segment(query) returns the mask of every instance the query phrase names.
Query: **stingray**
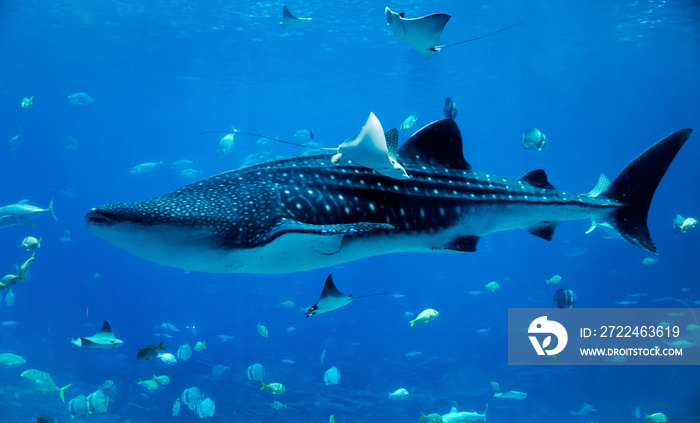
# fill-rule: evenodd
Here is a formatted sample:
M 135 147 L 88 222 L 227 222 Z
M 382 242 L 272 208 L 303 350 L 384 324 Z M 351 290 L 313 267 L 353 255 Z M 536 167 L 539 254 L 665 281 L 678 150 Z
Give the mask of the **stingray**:
M 368 119 L 360 131 L 345 141 L 337 148 L 313 147 L 255 133 L 238 131 L 236 135 L 250 135 L 300 147 L 336 153 L 331 160 L 333 164 L 337 164 L 343 160 L 347 160 L 375 171 L 383 175 L 396 179 L 406 179 L 410 178 L 401 164 L 397 162 L 398 148 L 398 130 L 394 128 L 384 133 L 381 124 L 374 114 L 370 112 Z M 214 133 L 226 133 L 223 131 L 206 131 L 199 134 Z
M 351 295 L 344 295 L 338 290 L 333 282 L 331 273 L 329 275 L 326 281 L 320 297 L 316 304 L 311 307 L 305 312 L 305 316 L 308 317 L 318 314 L 320 314 L 335 310 L 348 304 L 357 298 L 367 297 L 386 294 L 386 292 L 382 293 L 373 294 L 354 297 Z
M 298 29 L 303 28 L 307 26 L 312 22 L 312 18 L 299 18 L 294 16 L 289 10 L 286 6 L 283 6 L 283 16 L 281 24 L 283 26 L 287 29 Z
M 72 343 L 79 347 L 109 349 L 114 349 L 123 344 L 123 341 L 115 338 L 111 327 L 109 323 L 105 321 L 102 328 L 95 335 L 88 337 L 75 337 L 71 339 Z
M 430 59 L 434 53 L 443 48 L 473 41 L 492 35 L 518 25 L 524 22 L 520 22 L 481 36 L 451 44 L 442 45 L 438 46 L 437 44 L 444 28 L 451 16 L 447 14 L 432 14 L 417 18 L 408 19 L 404 17 L 404 13 L 398 13 L 391 11 L 387 6 L 385 10 L 388 25 L 393 33 L 406 45 L 421 53 L 426 60 Z

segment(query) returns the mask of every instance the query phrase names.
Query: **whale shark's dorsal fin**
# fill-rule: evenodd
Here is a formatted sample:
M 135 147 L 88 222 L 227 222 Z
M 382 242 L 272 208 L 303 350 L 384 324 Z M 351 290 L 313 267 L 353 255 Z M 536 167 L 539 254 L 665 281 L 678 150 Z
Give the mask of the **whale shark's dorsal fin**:
M 348 304 L 353 301 L 354 298 L 350 295 L 344 295 L 334 285 L 331 274 L 329 274 L 326 281 L 320 297 L 316 304 L 308 309 L 305 313 L 306 317 L 335 310 Z
M 554 186 L 549 183 L 545 171 L 541 169 L 537 169 L 529 172 L 522 176 L 520 180 L 529 184 L 533 186 L 541 188 L 555 190 Z
M 444 119 L 429 124 L 418 131 L 409 138 L 398 150 L 399 157 L 403 160 L 408 160 L 414 162 L 423 162 L 435 165 L 441 165 L 448 168 L 468 170 L 472 169 L 471 165 L 464 159 L 462 148 L 463 147 L 461 133 L 457 125 L 453 119 Z

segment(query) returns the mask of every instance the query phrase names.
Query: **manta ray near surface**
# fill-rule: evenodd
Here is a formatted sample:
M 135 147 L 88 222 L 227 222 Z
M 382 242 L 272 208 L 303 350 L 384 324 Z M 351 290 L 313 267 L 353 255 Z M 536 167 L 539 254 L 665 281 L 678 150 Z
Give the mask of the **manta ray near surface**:
M 106 204 L 92 209 L 86 215 L 87 226 L 95 234 L 116 246 L 143 258 L 164 265 L 205 272 L 285 273 L 320 268 L 376 255 L 400 252 L 475 252 L 480 237 L 499 231 L 521 228 L 550 241 L 556 227 L 561 221 L 593 218 L 607 222 L 631 243 L 651 253 L 657 252 L 647 228 L 646 219 L 653 195 L 663 175 L 692 132 L 685 128 L 669 135 L 646 150 L 629 163 L 604 191 L 597 195 L 577 194 L 556 190 L 548 181 L 544 171 L 536 170 L 512 179 L 473 170 L 462 154 L 462 137 L 454 119 L 445 119 L 428 125 L 417 132 L 398 149 L 397 161 L 403 165 L 409 179 L 395 179 L 342 158 L 333 163 L 331 154 L 282 159 L 227 172 L 207 178 L 158 197 L 142 201 Z

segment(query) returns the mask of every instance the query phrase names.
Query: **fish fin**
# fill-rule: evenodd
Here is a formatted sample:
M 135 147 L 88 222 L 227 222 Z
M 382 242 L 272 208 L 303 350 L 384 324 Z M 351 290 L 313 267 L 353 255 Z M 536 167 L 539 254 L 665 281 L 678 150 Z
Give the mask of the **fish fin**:
M 388 155 L 391 159 L 396 160 L 398 156 L 398 130 L 394 128 L 384 133 L 385 137 Z
M 464 158 L 462 150 L 463 146 L 461 133 L 455 121 L 451 119 L 444 119 L 429 124 L 419 130 L 410 137 L 399 149 L 398 154 L 401 158 L 403 162 L 422 162 L 454 169 L 471 170 L 471 166 Z
M 585 195 L 592 197 L 597 197 L 608 188 L 611 182 L 604 174 L 600 174 L 599 178 L 594 188 Z
M 600 196 L 620 203 L 622 206 L 617 208 L 606 217 L 606 221 L 611 225 L 626 239 L 633 244 L 653 254 L 657 253 L 647 226 L 648 211 L 655 191 L 671 163 L 692 132 L 691 128 L 685 128 L 670 134 L 647 149 L 630 162 L 611 183 L 609 187 Z
M 69 384 L 65 386 L 64 387 L 59 389 L 59 394 L 61 399 L 65 404 L 65 399 L 64 394 L 65 390 L 66 390 L 73 385 L 71 384 Z
M 288 219 L 283 219 L 276 227 L 271 229 L 268 238 L 268 242 L 284 234 L 293 233 L 311 234 L 328 236 L 339 235 L 349 235 L 353 236 L 379 232 L 396 229 L 393 225 L 382 223 L 360 222 L 356 223 L 319 225 L 310 224 Z
M 461 236 L 450 241 L 445 247 L 446 249 L 463 252 L 475 252 L 477 249 L 477 244 L 481 238 L 478 236 Z
M 18 200 L 17 204 L 23 204 L 28 203 L 29 200 L 28 199 L 24 199 L 19 201 Z
M 528 227 L 527 231 L 532 234 L 548 241 L 552 241 L 554 234 L 554 228 L 561 222 L 555 221 L 542 221 L 535 225 Z
M 595 230 L 598 225 L 598 224 L 594 218 L 591 218 L 591 225 L 588 230 L 586 230 L 585 234 L 588 234 L 594 230 Z
M 163 342 L 162 340 L 158 347 L 158 349 L 165 350 L 164 346 L 163 345 L 164 340 Z
M 105 319 L 103 326 L 98 333 L 99 334 L 108 334 L 112 336 L 113 336 L 113 331 L 109 323 Z
M 545 171 L 541 169 L 537 169 L 529 172 L 518 179 L 529 184 L 530 185 L 541 188 L 554 190 L 555 188 L 548 182 L 547 177 Z
M 54 203 L 54 199 L 52 199 L 47 209 L 51 214 L 56 221 L 58 220 L 54 212 L 53 207 Z

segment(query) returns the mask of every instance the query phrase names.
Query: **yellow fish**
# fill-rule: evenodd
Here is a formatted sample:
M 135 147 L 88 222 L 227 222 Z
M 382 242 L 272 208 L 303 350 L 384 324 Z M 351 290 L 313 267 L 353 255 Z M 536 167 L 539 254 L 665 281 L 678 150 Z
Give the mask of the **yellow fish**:
M 427 309 L 422 312 L 419 315 L 416 319 L 410 321 L 411 327 L 413 327 L 417 323 L 427 323 L 439 316 L 439 314 L 436 310 L 432 309 Z
M 485 289 L 490 290 L 488 291 L 494 292 L 499 289 L 500 289 L 500 285 L 497 282 L 493 281 L 485 285 Z
M 31 105 L 33 105 L 33 96 L 29 98 L 24 98 L 21 103 L 21 107 L 23 108 L 27 108 Z

